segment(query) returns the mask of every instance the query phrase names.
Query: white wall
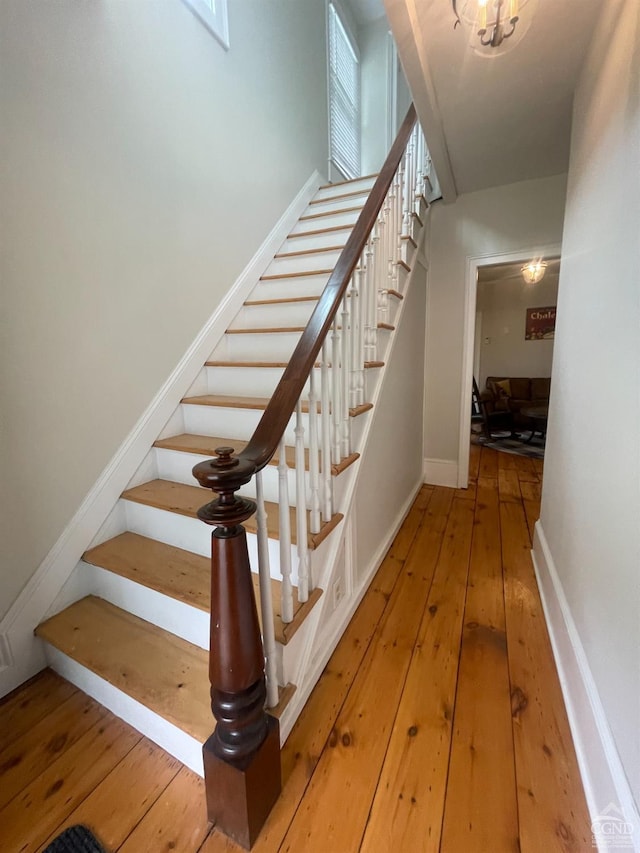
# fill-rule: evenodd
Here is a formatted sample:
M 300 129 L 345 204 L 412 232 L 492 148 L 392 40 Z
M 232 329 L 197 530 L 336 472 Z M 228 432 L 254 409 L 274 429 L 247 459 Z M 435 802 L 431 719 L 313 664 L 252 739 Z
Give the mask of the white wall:
M 325 7 L 316 0 L 246 0 L 229 3 L 231 49 L 226 53 L 180 0 L 78 3 L 74 0 L 4 0 L 0 5 L 0 62 L 3 176 L 0 192 L 3 208 L 1 407 L 0 617 L 7 609 L 56 540 L 99 475 L 236 278 L 314 168 L 327 171 Z
M 420 370 L 415 368 L 423 363 L 425 335 L 423 319 L 425 310 L 426 278 L 424 267 L 417 265 L 407 295 L 392 357 L 388 364 L 381 395 L 377 403 L 370 435 L 363 459 L 354 500 L 356 511 L 357 561 L 361 574 L 369 567 L 381 545 L 388 537 L 390 527 L 396 519 L 396 515 L 422 479 L 422 448 L 423 384 Z
M 430 260 L 427 305 L 427 344 L 425 386 L 425 458 L 457 464 L 460 423 L 460 407 L 462 376 L 463 327 L 465 308 L 465 280 L 469 258 L 522 251 L 524 256 L 539 247 L 559 243 L 561 238 L 566 184 L 566 177 L 562 175 L 498 187 L 460 196 L 454 204 L 434 203 L 431 214 Z
M 558 273 L 547 272 L 544 278 L 535 285 L 526 284 L 521 276 L 502 280 L 479 282 L 477 292 L 477 312 L 481 313 L 480 369 L 477 378 L 480 389 L 484 389 L 487 376 L 550 377 L 553 355 L 553 340 L 525 340 L 526 312 L 528 308 L 551 306 L 557 305 Z
M 362 162 L 361 167 L 363 175 L 373 174 L 379 171 L 383 164 L 393 139 L 389 139 L 389 118 L 393 105 L 390 97 L 389 82 L 391 78 L 393 57 L 390 50 L 389 27 L 388 20 L 384 17 L 360 29 L 357 36 L 360 50 L 361 72 L 361 94 Z M 392 117 L 399 128 L 411 103 L 411 96 L 401 67 L 395 57 L 397 65 L 395 102 L 397 115 Z
M 636 0 L 603 3 L 602 17 L 582 74 L 575 101 L 552 384 L 552 404 L 546 452 L 541 522 L 546 540 L 636 802 L 640 802 L 640 192 L 640 7 Z

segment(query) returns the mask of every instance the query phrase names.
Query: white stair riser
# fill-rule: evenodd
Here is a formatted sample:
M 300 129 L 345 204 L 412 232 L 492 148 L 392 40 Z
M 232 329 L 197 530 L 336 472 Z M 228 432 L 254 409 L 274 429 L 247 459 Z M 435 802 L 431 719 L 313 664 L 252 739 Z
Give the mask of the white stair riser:
M 182 483 L 189 485 L 195 485 L 195 480 L 191 472 L 194 464 L 205 461 L 211 457 L 159 448 L 155 448 L 161 479 Z M 269 464 L 263 470 L 263 488 L 265 500 L 275 503 L 279 503 L 279 475 L 277 466 Z M 294 468 L 288 467 L 288 492 L 290 505 L 295 507 L 296 497 L 296 473 Z M 241 489 L 244 496 L 256 499 L 255 477 Z M 310 476 L 309 471 L 305 471 L 306 504 L 307 508 L 311 507 Z M 334 496 L 337 502 L 341 494 L 341 484 L 345 478 L 333 477 Z M 319 466 L 321 463 L 319 454 Z
M 341 252 L 341 248 L 336 250 L 328 252 L 317 252 L 312 254 L 296 255 L 289 257 L 274 258 L 266 270 L 264 274 L 268 276 L 298 273 L 313 270 L 334 269 Z M 302 251 L 299 248 L 292 251 Z
M 210 615 L 208 611 L 204 611 L 97 566 L 81 563 L 79 568 L 90 576 L 94 594 L 118 607 L 179 637 L 207 651 L 210 645 Z M 278 683 L 282 686 L 286 685 L 290 679 L 286 672 L 282 646 L 276 641 Z M 305 630 L 297 632 L 304 636 Z
M 90 576 L 94 595 L 106 600 L 114 605 L 179 637 L 206 650 L 209 648 L 209 630 L 210 624 L 209 613 L 100 567 L 81 562 L 79 569 Z
M 347 210 L 341 212 L 337 212 L 324 216 L 316 216 L 309 214 L 314 218 L 306 219 L 300 219 L 290 233 L 297 234 L 306 233 L 310 231 L 348 225 L 353 226 L 357 220 L 359 215 L 359 210 Z
M 334 196 L 356 191 L 361 189 L 370 191 L 376 181 L 376 176 L 368 176 L 342 184 L 338 184 L 320 188 L 313 199 L 329 198 Z
M 320 297 L 329 279 L 329 273 L 315 276 L 286 278 L 271 280 L 261 280 L 251 294 L 248 301 L 252 301 L 291 298 L 302 296 L 311 296 Z
M 317 304 L 317 300 L 249 306 L 242 307 L 228 328 L 232 329 L 287 327 L 302 327 L 306 326 Z
M 212 394 L 271 397 L 283 373 L 285 368 L 259 368 L 236 366 L 230 367 L 210 367 L 206 368 L 208 376 L 207 383 L 208 393 Z M 320 371 L 316 368 L 316 375 L 318 383 L 320 382 Z M 304 389 L 304 395 L 308 393 L 308 381 Z
M 209 557 L 211 553 L 211 528 L 195 517 L 189 517 L 130 501 L 125 501 L 129 530 L 139 534 L 179 548 Z M 280 579 L 279 564 L 279 540 L 269 538 L 270 573 L 272 577 Z M 257 539 L 254 533 L 247 532 L 247 539 L 251 568 L 257 571 Z M 296 546 L 292 544 L 292 583 L 297 586 L 297 553 Z M 203 505 L 207 503 L 206 496 Z
M 182 452 L 159 448 L 155 448 L 157 462 L 160 478 L 195 486 L 196 482 L 191 472 L 194 465 L 209 460 L 210 456 Z M 265 500 L 277 503 L 279 498 L 278 467 L 270 464 L 263 469 L 263 484 Z M 291 506 L 295 504 L 295 494 L 296 480 L 295 469 L 288 468 L 288 487 Z M 242 488 L 243 495 L 255 499 L 256 495 L 255 486 L 255 477 Z M 308 471 L 305 477 L 308 481 Z M 307 495 L 309 496 L 307 485 Z
M 328 197 L 315 198 L 308 206 L 303 215 L 328 212 L 332 212 L 346 208 L 357 207 L 362 208 L 369 194 L 366 189 L 356 195 L 348 195 L 345 197 L 338 196 L 333 198 Z M 355 190 L 350 190 L 350 192 L 355 192 Z
M 275 389 L 284 371 L 284 368 L 225 367 L 206 367 L 208 392 L 212 394 L 270 397 Z
M 289 361 L 302 333 L 298 331 L 290 332 L 259 332 L 259 331 L 241 334 L 225 334 L 226 349 L 230 359 L 240 360 L 281 361 Z
M 230 437 L 247 441 L 251 438 L 265 410 L 244 409 L 199 405 L 183 404 L 185 425 L 186 431 L 191 434 Z M 285 433 L 285 442 L 291 446 L 295 445 L 294 422 L 291 419 Z M 307 430 L 307 416 L 303 413 L 303 425 Z
M 320 248 L 335 246 L 339 246 L 344 247 L 351 232 L 351 227 L 345 227 L 338 230 L 323 232 L 316 234 L 306 234 L 288 238 L 279 249 L 279 253 L 297 252 Z

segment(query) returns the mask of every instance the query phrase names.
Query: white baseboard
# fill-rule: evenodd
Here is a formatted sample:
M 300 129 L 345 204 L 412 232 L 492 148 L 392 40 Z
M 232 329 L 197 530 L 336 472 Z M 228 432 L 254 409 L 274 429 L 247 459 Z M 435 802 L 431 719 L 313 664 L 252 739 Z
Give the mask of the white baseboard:
M 458 488 L 458 463 L 453 460 L 445 460 L 424 458 L 424 482 L 431 485 Z
M 320 174 L 316 171 L 311 176 L 243 271 L 98 479 L 61 535 L 0 623 L 2 658 L 0 662 L 0 696 L 4 695 L 47 665 L 40 641 L 33 636 L 33 632 L 70 576 L 82 554 L 96 534 L 151 446 L 191 385 L 208 357 L 322 182 Z
M 620 835 L 611 836 L 608 847 L 605 840 L 598 839 L 598 849 L 601 853 L 623 848 L 640 852 L 640 816 L 624 771 L 584 649 L 563 590 L 561 582 L 540 521 L 535 526 L 532 555 L 537 579 L 574 742 L 588 806 L 592 822 L 605 817 L 618 824 L 618 831 L 625 822 Z

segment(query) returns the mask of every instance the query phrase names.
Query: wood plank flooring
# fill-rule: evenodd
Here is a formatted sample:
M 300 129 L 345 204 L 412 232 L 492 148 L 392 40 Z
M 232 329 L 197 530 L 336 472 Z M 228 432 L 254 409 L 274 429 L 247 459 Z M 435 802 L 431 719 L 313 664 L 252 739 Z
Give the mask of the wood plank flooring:
M 531 537 L 539 509 L 542 468 L 539 462 L 472 446 L 470 489 L 423 488 L 282 751 L 284 790 L 253 850 L 259 853 L 420 853 L 427 850 L 448 853 L 582 853 L 592 849 L 588 815 L 530 557 Z M 0 704 L 0 851 L 40 851 L 65 826 L 81 822 L 92 828 L 108 850 L 192 853 L 239 853 L 239 849 L 206 823 L 202 781 L 165 752 L 51 672 L 45 671 Z

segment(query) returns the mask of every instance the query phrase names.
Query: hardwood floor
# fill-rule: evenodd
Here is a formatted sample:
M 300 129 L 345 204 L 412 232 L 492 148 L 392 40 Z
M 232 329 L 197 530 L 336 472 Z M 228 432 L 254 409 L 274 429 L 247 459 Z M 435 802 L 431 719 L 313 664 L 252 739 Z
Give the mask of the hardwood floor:
M 529 552 L 539 507 L 542 467 L 540 462 L 472 446 L 470 489 L 423 488 L 282 751 L 284 791 L 253 850 L 261 853 L 378 853 L 432 851 L 447 853 L 581 853 L 592 849 L 587 810 Z M 236 853 L 240 850 L 205 823 L 203 781 L 137 732 L 48 670 L 0 704 L 0 851 L 39 851 L 68 824 L 86 823 L 110 851 Z

